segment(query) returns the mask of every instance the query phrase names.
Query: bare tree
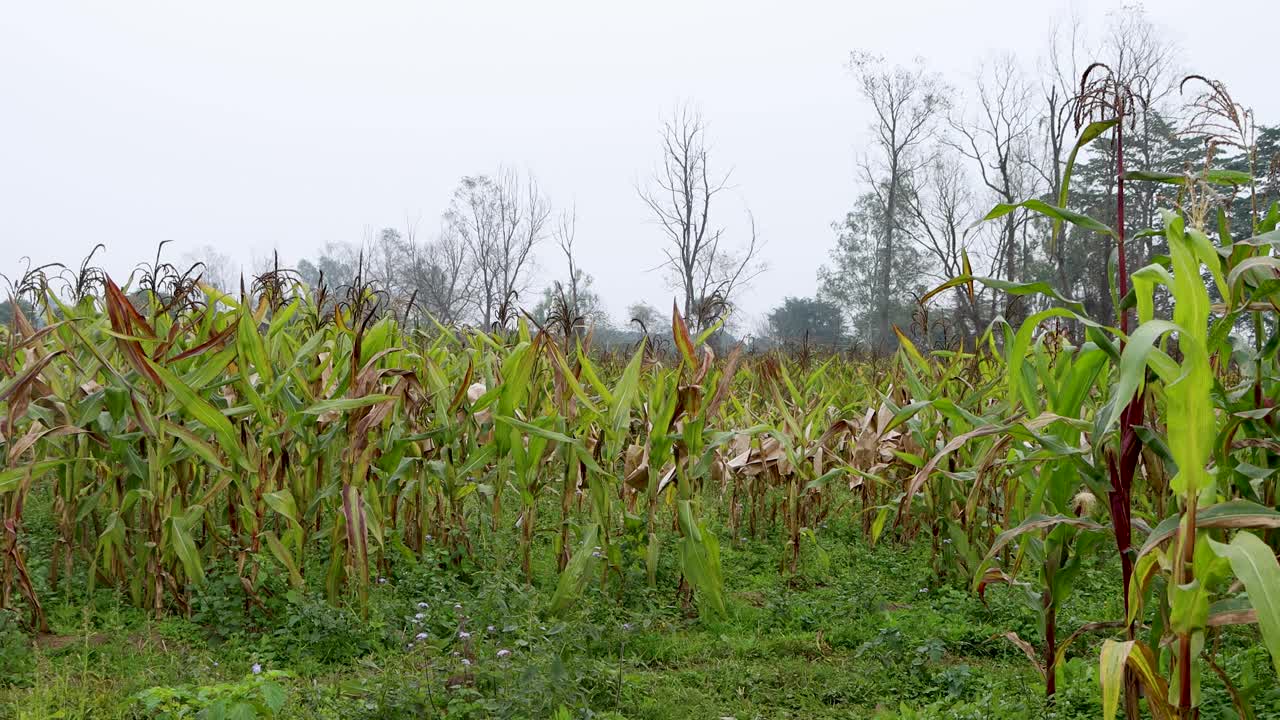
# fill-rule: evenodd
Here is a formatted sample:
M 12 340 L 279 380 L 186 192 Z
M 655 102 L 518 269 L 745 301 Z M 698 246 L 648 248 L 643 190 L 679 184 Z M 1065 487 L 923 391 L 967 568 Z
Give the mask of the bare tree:
M 1177 49 L 1149 20 L 1141 6 L 1127 6 L 1113 14 L 1102 46 L 1102 55 L 1118 82 L 1135 94 L 1133 126 L 1125 130 L 1126 154 L 1134 152 L 1137 169 L 1154 169 L 1158 163 L 1157 153 L 1168 137 L 1168 130 L 1158 119 L 1166 114 L 1165 102 L 1176 92 L 1182 74 L 1177 63 Z M 1127 213 L 1136 228 L 1147 228 L 1156 224 L 1159 187 L 1156 183 L 1135 183 L 1127 187 Z M 1151 237 L 1143 237 L 1141 257 L 1133 258 L 1132 266 L 1140 267 L 1152 254 Z M 1108 148 L 1114 158 L 1114 146 Z
M 1176 152 L 1171 143 L 1171 112 L 1165 106 L 1177 82 L 1176 52 L 1153 26 L 1140 6 L 1127 6 L 1111 13 L 1105 30 L 1095 42 L 1086 38 L 1080 22 L 1074 18 L 1051 28 L 1046 56 L 1042 59 L 1039 120 L 1040 156 L 1035 165 L 1042 188 L 1053 204 L 1063 204 L 1062 174 L 1084 120 L 1112 119 L 1110 113 L 1089 114 L 1080 107 L 1085 70 L 1096 62 L 1103 66 L 1094 71 L 1095 78 L 1105 73 L 1114 86 L 1125 88 L 1128 110 L 1125 130 L 1125 164 L 1142 169 L 1156 169 L 1169 162 L 1168 153 Z M 1098 235 L 1074 233 L 1065 225 L 1056 232 L 1045 232 L 1058 286 L 1065 294 L 1082 299 L 1091 314 L 1099 318 L 1110 312 L 1110 291 L 1106 263 L 1113 250 L 1110 239 Z M 1119 191 L 1116 173 L 1102 170 L 1118 167 L 1113 142 L 1095 141 L 1078 158 L 1068 205 L 1083 209 L 1109 225 L 1116 226 L 1115 202 L 1099 200 L 1114 197 Z M 1139 228 L 1154 226 L 1161 187 L 1154 183 L 1138 183 L 1126 186 L 1126 225 Z M 1137 266 L 1153 256 L 1153 237 L 1143 236 L 1125 245 Z M 1089 165 L 1094 166 L 1093 178 L 1089 177 Z M 1082 208 L 1080 202 L 1093 204 Z
M 497 282 L 492 263 L 487 261 L 496 251 L 498 244 L 497 196 L 500 188 L 487 176 L 463 177 L 444 218 L 448 233 L 461 244 L 475 267 L 477 302 L 485 328 L 490 327 L 493 317 Z
M 405 249 L 410 240 L 396 228 L 386 227 L 375 233 L 370 228 L 366 228 L 364 241 L 361 248 L 365 276 L 379 289 L 396 298 L 403 294 L 400 285 L 400 269 Z
M 395 228 L 385 227 L 375 232 L 372 226 L 365 225 L 363 239 L 357 251 L 354 269 L 359 274 L 359 280 L 370 284 L 379 294 L 378 299 L 380 303 L 379 312 L 388 314 L 396 318 L 407 319 L 411 296 L 404 286 L 402 267 L 408 244 L 405 235 Z
M 859 162 L 862 177 L 874 194 L 879 205 L 880 227 L 876 229 L 877 249 L 876 295 L 879 299 L 876 334 L 887 339 L 891 315 L 892 263 L 903 228 L 909 217 L 904 197 L 912 192 L 916 174 L 930 163 L 929 141 L 937 120 L 949 105 L 949 92 L 937 75 L 926 71 L 921 61 L 917 61 L 910 67 L 886 67 L 884 59 L 864 53 L 853 53 L 850 66 L 857 78 L 861 94 L 870 104 L 875 116 L 872 128 L 871 152 Z
M 236 290 L 238 278 L 233 262 L 229 256 L 219 251 L 211 245 L 205 245 L 196 250 L 187 252 L 183 256 L 183 264 L 188 266 L 197 263 L 202 265 L 200 276 L 202 282 L 221 291 L 230 293 Z
M 658 332 L 662 319 L 662 314 L 651 305 L 642 301 L 638 301 L 629 305 L 627 309 L 627 319 L 629 323 L 638 326 L 641 332 L 648 334 Z
M 720 175 L 711 171 L 706 142 L 706 124 L 695 110 L 686 105 L 676 110 L 662 128 L 663 160 L 649 187 L 638 190 L 640 196 L 663 231 L 667 241 L 663 249 L 666 259 L 660 266 L 668 269 L 674 287 L 682 293 L 683 315 L 695 330 L 703 330 L 727 314 L 737 293 L 764 269 L 758 257 L 760 246 L 754 220 L 750 215 L 750 238 L 735 248 L 725 241 L 725 229 L 711 219 L 713 200 L 727 188 L 728 174 Z
M 908 233 L 936 263 L 937 271 L 931 274 L 935 279 L 944 280 L 963 274 L 962 257 L 967 247 L 968 236 L 976 214 L 976 205 L 969 183 L 969 179 L 956 155 L 939 153 L 923 174 L 923 182 L 905 199 L 913 221 L 908 227 Z
M 476 304 L 476 274 L 466 247 L 455 234 L 445 231 L 435 241 L 428 243 L 408 242 L 403 264 L 403 285 L 413 299 L 413 315 L 420 320 L 429 317 L 446 326 L 455 326 L 464 322 Z
M 564 338 L 579 337 L 591 324 L 604 321 L 598 297 L 589 287 L 591 280 L 577 264 L 574 247 L 576 240 L 576 208 L 560 214 L 556 227 L 552 232 L 557 244 L 565 257 L 569 278 L 564 282 L 556 281 L 549 290 L 548 297 L 552 305 L 549 320 L 557 320 Z
M 925 173 L 925 182 L 906 198 L 913 221 L 909 226 L 909 231 L 914 240 L 936 263 L 935 279 L 946 280 L 966 273 L 965 261 L 974 220 L 979 216 L 976 203 L 960 158 L 954 153 L 939 153 Z M 959 315 L 965 318 L 965 334 L 972 339 L 982 329 L 982 319 L 977 298 L 971 298 L 966 287 L 955 287 L 956 308 Z M 984 294 L 985 288 L 978 287 L 977 294 Z
M 1073 132 L 1077 84 L 1083 69 L 1080 56 L 1084 42 L 1081 22 L 1073 16 L 1066 25 L 1054 22 L 1050 27 L 1048 56 L 1041 61 L 1040 110 L 1039 120 L 1040 160 L 1032 164 L 1039 175 L 1041 185 L 1046 188 L 1051 204 L 1059 205 L 1063 187 L 1063 174 L 1073 140 Z M 1055 232 L 1050 235 L 1049 246 L 1057 278 L 1058 289 L 1069 294 L 1066 266 L 1064 239 Z
M 523 179 L 517 171 L 502 170 L 495 181 L 487 176 L 463 177 L 444 219 L 449 230 L 462 243 L 477 274 L 478 304 L 485 328 L 505 325 L 513 315 L 518 294 L 527 288 L 533 250 L 543 238 L 551 208 L 533 178 Z
M 556 332 L 572 346 L 572 341 L 583 336 L 589 328 L 607 328 L 610 323 L 603 301 L 593 287 L 593 278 L 578 265 L 575 249 L 576 235 L 576 210 L 561 213 L 552 234 L 565 257 L 569 278 L 563 282 L 558 280 L 544 290 L 542 298 L 532 311 L 533 318 Z
M 1033 154 L 1037 116 L 1033 104 L 1033 92 L 1011 56 L 1004 56 L 980 70 L 977 80 L 976 104 L 966 116 L 952 117 L 950 124 L 956 135 L 952 145 L 977 167 L 982 184 L 999 203 L 1015 204 L 1034 194 L 1036 179 Z M 1000 227 L 1000 237 L 995 249 L 996 266 L 1008 281 L 1017 281 L 1025 274 L 1029 260 L 1029 249 L 1019 249 L 1019 236 L 1029 221 L 1029 213 L 1016 209 L 1002 217 Z M 1008 320 L 1015 323 L 1016 296 L 1008 295 L 1003 312 Z

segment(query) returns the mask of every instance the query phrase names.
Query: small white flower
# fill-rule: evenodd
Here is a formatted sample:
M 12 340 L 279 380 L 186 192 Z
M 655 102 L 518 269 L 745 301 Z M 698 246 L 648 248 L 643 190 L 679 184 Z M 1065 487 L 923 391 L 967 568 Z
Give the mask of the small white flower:
M 433 540 L 432 536 L 429 534 L 427 534 L 425 539 L 429 542 Z
M 505 658 L 511 656 L 511 651 L 508 649 L 499 649 L 496 654 L 498 658 Z
M 420 609 L 428 609 L 429 607 L 428 603 L 424 602 L 418 602 L 416 606 Z
M 454 606 L 454 610 L 457 611 L 461 611 L 464 607 L 460 604 L 455 604 Z
M 927 593 L 927 588 L 920 588 L 919 593 Z
M 492 633 L 496 632 L 496 629 L 494 625 L 488 625 L 486 629 L 488 633 Z
M 467 658 L 463 658 L 461 663 L 465 666 L 469 666 L 471 665 L 471 661 Z
M 251 670 L 254 675 L 260 674 L 262 669 L 260 663 L 255 663 L 251 666 Z
M 425 618 L 425 614 L 420 612 L 414 615 L 414 620 L 416 621 L 420 621 Z
M 425 632 L 421 632 L 415 635 L 415 640 L 421 641 L 428 639 L 428 634 Z
M 459 631 L 458 638 L 463 640 L 471 638 L 471 633 L 464 631 Z
M 377 582 L 380 584 L 385 584 L 388 580 L 384 577 L 378 577 Z

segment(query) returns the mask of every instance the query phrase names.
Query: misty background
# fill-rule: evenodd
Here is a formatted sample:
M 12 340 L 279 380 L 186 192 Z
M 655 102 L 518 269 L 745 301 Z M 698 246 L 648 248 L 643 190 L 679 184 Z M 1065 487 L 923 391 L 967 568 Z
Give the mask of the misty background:
M 1085 48 L 1102 46 L 1118 16 L 1140 16 L 1167 51 L 1167 75 L 1195 72 L 1224 81 L 1261 122 L 1280 120 L 1280 101 L 1272 90 L 1273 22 L 1246 22 L 1218 28 L 1213 16 L 1263 19 L 1274 13 L 1269 2 L 1172 2 L 1136 7 L 1113 2 L 713 3 L 375 3 L 28 3 L 8 8 L 0 33 L 0 273 L 21 276 L 26 261 L 76 263 L 98 242 L 107 247 L 95 260 L 121 281 L 165 239 L 169 260 L 197 257 L 211 249 L 226 258 L 233 275 L 262 268 L 274 250 L 286 266 L 316 260 L 329 246 L 367 244 L 388 227 L 427 243 L 448 232 L 447 214 L 464 177 L 532 176 L 551 213 L 542 241 L 534 247 L 520 303 L 531 308 L 550 283 L 568 278 L 552 229 L 565 210 L 573 213 L 576 259 L 613 322 L 624 325 L 633 302 L 666 308 L 679 293 L 662 269 L 665 234 L 642 197 L 663 161 L 662 128 L 676 113 L 691 109 L 704 125 L 709 167 L 727 179 L 711 213 L 728 246 L 742 247 L 756 231 L 760 272 L 734 291 L 735 325 L 747 333 L 786 298 L 819 293 L 818 267 L 831 263 L 841 223 L 868 190 L 863 166 L 874 161 L 875 116 L 850 63 L 854 51 L 881 57 L 881 68 L 918 68 L 947 88 L 952 104 L 929 129 L 931 142 L 951 132 L 951 121 L 971 117 L 982 72 L 1009 61 L 1034 94 L 1045 88 L 1054 29 L 1076 28 Z M 971 177 L 978 216 L 996 200 Z

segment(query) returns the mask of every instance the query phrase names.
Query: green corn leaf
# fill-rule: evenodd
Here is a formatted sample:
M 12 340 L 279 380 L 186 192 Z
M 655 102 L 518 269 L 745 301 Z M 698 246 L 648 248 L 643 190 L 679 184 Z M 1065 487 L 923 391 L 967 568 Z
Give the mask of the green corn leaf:
M 591 564 L 596 550 L 599 526 L 593 523 L 587 529 L 578 548 L 568 562 L 557 583 L 556 590 L 551 599 L 550 612 L 555 615 L 567 608 L 580 594 L 588 578 L 587 569 Z
M 170 542 L 173 550 L 180 560 L 189 579 L 198 586 L 203 584 L 205 576 L 199 550 L 183 525 L 178 518 L 174 517 L 169 519 Z
M 1238 532 L 1228 545 L 1210 539 L 1210 546 L 1216 554 L 1228 560 L 1234 573 L 1244 585 L 1251 605 L 1256 613 L 1264 644 L 1270 653 L 1276 673 L 1280 677 L 1280 565 L 1270 547 L 1256 536 L 1248 532 Z
M 299 522 L 298 518 L 297 507 L 292 493 L 287 487 L 278 491 L 268 493 L 263 495 L 263 499 L 267 504 L 271 508 L 294 524 Z
M 162 429 L 180 440 L 182 444 L 193 452 L 215 469 L 223 472 L 228 471 L 219 456 L 216 448 L 187 428 L 167 420 L 161 420 Z
M 148 359 L 147 361 L 155 373 L 162 381 L 166 389 L 172 393 L 186 412 L 213 433 L 221 448 L 233 462 L 252 472 L 253 470 L 245 458 L 236 431 L 226 416 L 166 368 Z
M 1129 180 L 1148 181 L 1166 184 L 1185 186 L 1189 181 L 1193 182 L 1202 179 L 1212 184 L 1231 186 L 1249 185 L 1253 178 L 1248 172 L 1223 169 L 1211 169 L 1199 174 L 1177 173 L 1157 171 L 1132 171 L 1125 173 L 1125 179 Z
M 1071 182 L 1078 154 L 1081 149 L 1117 124 L 1117 118 L 1108 120 L 1091 122 L 1084 129 L 1068 156 L 1064 167 L 1057 205 L 1061 207 L 1067 207 L 1069 199 Z M 1055 250 L 1061 232 L 1062 220 L 1054 219 L 1049 246 L 1050 253 Z
M 68 459 L 42 460 L 26 465 L 0 470 L 0 494 L 6 493 L 17 488 L 22 479 L 29 474 L 34 478 L 38 478 L 48 471 L 72 461 Z
M 1062 527 L 1071 527 L 1087 531 L 1102 531 L 1106 528 L 1086 518 L 1071 517 L 1060 515 L 1049 516 L 1037 514 L 1029 517 L 1019 525 L 1003 532 L 997 536 L 980 565 L 974 581 L 974 589 L 981 583 L 986 569 L 991 566 L 992 560 L 1002 549 L 1019 536 L 1031 532 Z
M 511 417 L 500 415 L 493 416 L 497 422 L 511 426 L 533 437 L 569 444 L 576 444 L 575 439 L 559 432 L 530 423 L 524 422 Z
M 1262 505 L 1246 500 L 1237 499 L 1198 509 L 1196 519 L 1196 526 L 1200 529 L 1235 529 L 1248 528 L 1267 529 L 1280 528 L 1280 512 Z M 1182 519 L 1181 514 L 1174 514 L 1164 519 L 1152 530 L 1138 553 L 1139 559 L 1164 542 L 1172 538 L 1177 531 Z
M 1100 653 L 1099 680 L 1102 694 L 1103 720 L 1113 720 L 1118 712 L 1120 692 L 1123 685 L 1123 677 L 1129 654 L 1136 641 L 1118 642 L 1111 640 L 1105 640 Z
M 1166 381 L 1176 379 L 1178 371 L 1176 362 L 1154 344 L 1165 335 L 1179 330 L 1178 326 L 1168 321 L 1153 320 L 1144 323 L 1132 334 L 1122 353 L 1119 370 L 1119 381 L 1112 394 L 1101 431 L 1105 431 L 1114 425 L 1145 379 L 1145 373 L 1149 363 Z
M 251 366 L 265 386 L 270 386 L 273 378 L 273 368 L 267 356 L 266 349 L 256 321 L 248 306 L 241 307 L 241 315 L 237 332 L 237 345 L 239 353 L 239 360 L 243 373 Z
M 381 394 L 373 394 L 355 398 L 340 398 L 321 400 L 302 410 L 303 414 L 318 415 L 330 411 L 348 411 L 373 405 L 393 399 L 392 396 Z
M 261 534 L 273 556 L 284 566 L 289 575 L 290 582 L 293 587 L 300 590 L 305 587 L 305 583 L 293 559 L 292 555 L 272 531 L 263 531 Z
M 1084 229 L 1116 237 L 1116 232 L 1104 223 L 1086 215 L 1061 207 L 1056 207 L 1037 199 L 1029 199 L 1019 203 L 1009 204 L 1005 203 L 997 204 L 980 222 L 996 219 L 1008 214 L 1018 209 L 1023 208 L 1052 219 L 1056 222 L 1069 222 Z

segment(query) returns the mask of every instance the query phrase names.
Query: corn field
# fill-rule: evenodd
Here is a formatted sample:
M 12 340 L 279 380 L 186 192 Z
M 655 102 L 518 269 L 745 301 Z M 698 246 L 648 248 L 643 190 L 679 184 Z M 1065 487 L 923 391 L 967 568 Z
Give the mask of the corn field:
M 554 563 L 560 576 L 547 613 L 562 612 L 594 583 L 605 593 L 624 593 L 624 568 L 644 567 L 650 585 L 659 585 L 661 563 L 678 568 L 669 591 L 699 615 L 726 613 L 719 544 L 748 536 L 782 538 L 784 575 L 823 558 L 814 528 L 837 513 L 854 518 L 866 543 L 928 543 L 936 573 L 985 594 L 1021 592 L 1040 609 L 1039 637 L 1007 636 L 1033 663 L 1053 696 L 1056 667 L 1068 651 L 1096 653 L 1103 716 L 1195 717 L 1201 677 L 1210 671 L 1234 688 L 1216 660 L 1216 639 L 1227 625 L 1254 625 L 1280 673 L 1280 512 L 1276 512 L 1280 447 L 1276 435 L 1280 205 L 1258 215 L 1252 237 L 1232 239 L 1223 213 L 1201 199 L 1216 185 L 1247 185 L 1249 178 L 1207 168 L 1181 177 L 1120 173 L 1123 180 L 1173 185 L 1180 200 L 1149 233 L 1166 241 L 1169 255 L 1128 273 L 1122 232 L 1067 209 L 1066 182 L 1058 205 L 1030 199 L 1021 205 L 1047 219 L 1115 237 L 1120 259 L 1116 296 L 1118 327 L 1085 316 L 1082 307 L 1043 285 L 1018 285 L 964 274 L 931 293 L 983 284 L 1052 303 L 1016 327 L 999 320 L 970 346 L 933 350 L 903 333 L 893 358 L 714 352 L 711 331 L 695 337 L 673 311 L 668 354 L 647 342 L 622 355 L 592 351 L 589 333 L 522 322 L 501 333 L 406 326 L 384 311 L 377 288 L 358 281 L 335 300 L 275 271 L 232 298 L 160 263 L 125 288 L 85 266 L 64 289 L 37 271 L 18 288 L 39 307 L 38 318 L 17 313 L 0 346 L 3 539 L 0 607 L 21 609 L 37 632 L 47 628 L 24 537 L 24 508 L 34 496 L 52 507 L 59 535 L 46 561 L 49 588 L 72 582 L 114 588 L 155 616 L 190 613 L 193 595 L 216 573 L 242 588 L 246 613 L 264 602 L 268 577 L 322 592 L 335 604 L 364 607 L 372 584 L 435 543 L 455 561 L 489 565 Z M 1100 557 L 1119 568 L 1125 615 L 1062 628 L 1056 615 L 1085 562 Z M 1078 147 L 1121 126 L 1112 118 L 1086 125 Z M 1232 694 L 1243 717 L 1248 698 Z

